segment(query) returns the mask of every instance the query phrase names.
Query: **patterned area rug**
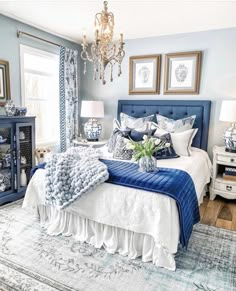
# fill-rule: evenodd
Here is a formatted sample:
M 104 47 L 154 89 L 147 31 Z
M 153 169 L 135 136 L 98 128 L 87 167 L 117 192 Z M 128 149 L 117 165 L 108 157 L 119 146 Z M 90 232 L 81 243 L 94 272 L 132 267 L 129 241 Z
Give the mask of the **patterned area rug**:
M 41 228 L 38 222 L 33 218 L 32 214 L 21 208 L 20 202 L 0 208 L 0 290 L 9 291 L 34 291 L 38 290 L 49 291 L 110 291 L 114 290 L 121 291 L 164 291 L 169 290 L 182 291 L 186 290 L 225 291 L 231 291 L 236 290 L 236 233 L 204 225 L 195 226 L 187 252 L 180 248 L 176 258 L 178 271 L 174 272 L 155 267 L 152 263 L 144 263 L 140 260 L 130 260 L 123 256 L 107 254 L 103 249 L 97 249 L 85 243 L 76 242 L 72 237 L 50 237 Z

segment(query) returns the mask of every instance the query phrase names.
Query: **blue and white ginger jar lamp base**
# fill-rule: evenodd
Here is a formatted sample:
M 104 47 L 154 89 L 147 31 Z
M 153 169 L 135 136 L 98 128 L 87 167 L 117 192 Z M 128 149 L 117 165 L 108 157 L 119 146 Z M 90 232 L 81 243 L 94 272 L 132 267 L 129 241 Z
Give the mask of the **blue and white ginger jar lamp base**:
M 98 141 L 101 134 L 102 128 L 101 124 L 99 123 L 97 119 L 92 119 L 91 117 L 84 125 L 84 132 L 86 137 L 88 141 Z

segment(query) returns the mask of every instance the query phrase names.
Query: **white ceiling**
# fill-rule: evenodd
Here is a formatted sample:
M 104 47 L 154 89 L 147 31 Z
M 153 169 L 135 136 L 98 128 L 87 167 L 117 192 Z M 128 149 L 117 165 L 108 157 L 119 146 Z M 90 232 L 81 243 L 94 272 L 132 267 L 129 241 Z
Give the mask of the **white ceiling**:
M 117 37 L 120 32 L 124 32 L 124 39 L 130 39 L 141 38 L 172 34 L 236 27 L 236 0 L 231 1 L 203 0 L 172 0 L 141 1 L 109 0 L 107 9 L 115 14 L 115 33 Z M 83 31 L 86 31 L 89 40 L 93 39 L 93 31 L 94 15 L 103 9 L 103 1 L 99 0 L 94 1 L 66 0 L 33 0 L 23 1 L 19 0 L 13 1 L 6 1 L 0 0 L 0 13 L 34 26 L 53 33 L 76 42 L 80 42 L 82 37 Z

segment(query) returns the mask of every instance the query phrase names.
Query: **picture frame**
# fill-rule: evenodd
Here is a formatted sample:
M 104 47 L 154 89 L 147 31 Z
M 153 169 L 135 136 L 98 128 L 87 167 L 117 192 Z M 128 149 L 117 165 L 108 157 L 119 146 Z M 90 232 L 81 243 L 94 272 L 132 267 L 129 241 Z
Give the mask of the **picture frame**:
M 9 63 L 8 61 L 0 60 L 0 106 L 4 106 L 5 105 L 7 101 L 11 99 L 10 88 L 10 80 L 9 67 Z
M 161 61 L 161 55 L 157 54 L 151 55 L 133 56 L 129 58 L 129 94 L 160 94 L 160 83 Z
M 200 83 L 201 65 L 202 51 L 194 51 L 192 52 L 171 53 L 165 55 L 165 69 L 164 90 L 164 94 L 199 94 Z

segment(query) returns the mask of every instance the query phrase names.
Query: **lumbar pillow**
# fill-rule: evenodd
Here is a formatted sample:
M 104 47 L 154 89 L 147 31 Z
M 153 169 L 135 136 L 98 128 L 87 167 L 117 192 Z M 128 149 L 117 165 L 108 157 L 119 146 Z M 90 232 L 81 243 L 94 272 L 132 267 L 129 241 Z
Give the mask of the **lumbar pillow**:
M 166 146 L 167 144 L 168 146 L 163 148 L 156 152 L 155 152 L 153 156 L 157 159 L 165 159 L 178 158 L 179 156 L 175 151 L 173 147 L 173 146 L 170 133 L 165 134 L 160 136 L 155 135 L 154 137 L 156 137 L 160 139 L 161 141 L 165 142 Z
M 123 137 L 119 135 L 118 134 L 117 138 L 113 154 L 113 158 L 124 160 L 132 160 L 133 150 L 129 149 L 127 149 L 127 145 L 128 139 Z
M 193 139 L 196 134 L 198 130 L 199 129 L 191 129 L 186 131 L 177 133 L 170 133 L 174 149 L 177 154 L 181 156 L 190 156 L 191 154 L 191 147 Z
M 168 118 L 164 116 L 157 114 L 156 116 L 157 120 L 158 128 L 162 129 L 168 132 L 182 132 L 187 130 L 192 129 L 193 126 L 196 118 L 196 115 L 194 115 L 181 119 L 176 120 Z
M 154 130 L 150 129 L 147 128 L 146 130 L 142 131 L 136 130 L 134 129 L 130 131 L 129 136 L 132 140 L 137 142 L 142 141 L 143 141 L 143 139 L 144 135 L 151 136 L 152 136 L 155 131 L 155 128 Z
M 138 118 L 132 117 L 124 113 L 120 113 L 120 124 L 121 128 L 128 128 L 142 131 L 148 128 L 148 124 L 153 119 L 154 115 L 152 115 L 145 117 Z

